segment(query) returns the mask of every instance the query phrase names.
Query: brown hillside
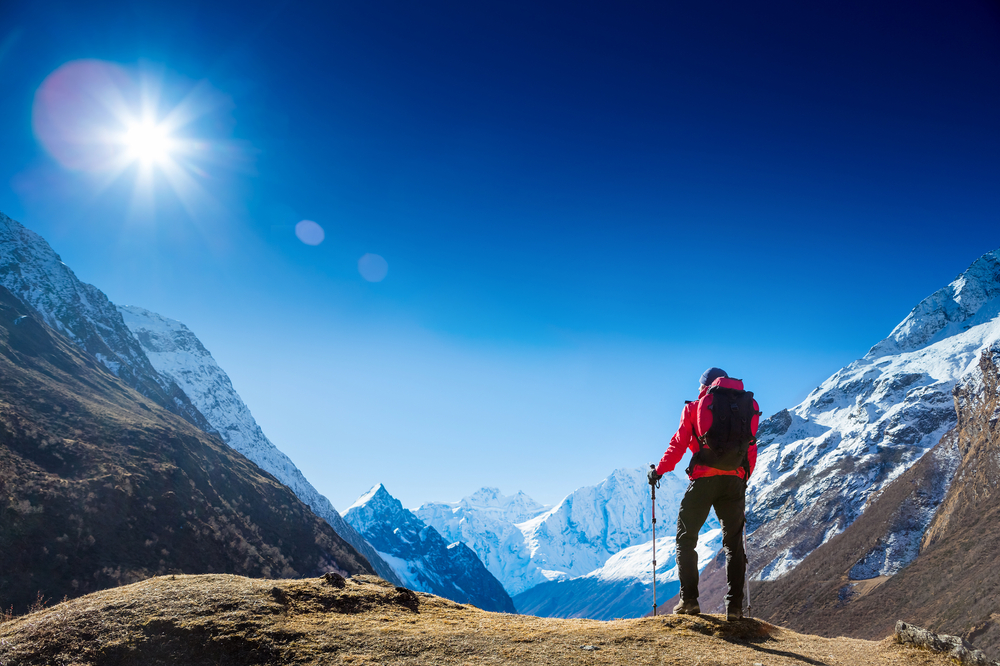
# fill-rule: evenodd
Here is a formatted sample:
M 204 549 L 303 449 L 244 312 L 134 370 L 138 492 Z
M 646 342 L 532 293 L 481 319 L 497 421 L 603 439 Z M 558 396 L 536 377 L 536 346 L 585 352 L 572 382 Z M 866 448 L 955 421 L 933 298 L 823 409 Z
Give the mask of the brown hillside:
M 0 287 L 0 606 L 22 612 L 38 595 L 57 600 L 166 573 L 228 572 L 254 576 L 298 577 L 337 569 L 349 573 L 373 573 L 367 561 L 275 479 L 223 443 L 120 383 L 93 359 L 33 317 L 11 293 Z
M 940 444 L 892 484 L 847 530 L 816 550 L 789 574 L 773 582 L 753 584 L 753 614 L 797 630 L 824 635 L 847 635 L 863 638 L 877 638 L 889 632 L 898 618 L 941 633 L 961 635 L 994 658 L 1000 653 L 1000 570 L 994 563 L 1000 548 L 1000 434 L 997 419 L 999 390 L 996 360 L 1000 351 L 981 357 L 982 384 L 956 391 L 957 426 Z M 944 476 L 952 482 L 925 535 L 918 557 L 894 576 L 852 581 L 848 572 L 871 551 L 881 536 L 909 519 L 927 496 L 934 496 Z M 720 596 L 724 571 L 708 572 L 708 590 Z M 957 446 L 960 462 L 953 476 L 946 473 L 948 450 Z
M 943 655 L 901 646 L 887 640 L 879 642 L 806 636 L 751 620 L 731 624 L 712 616 L 683 617 L 675 616 L 619 621 L 566 620 L 491 613 L 394 586 L 376 577 L 360 576 L 345 580 L 332 574 L 324 578 L 292 581 L 251 579 L 225 575 L 160 577 L 120 588 L 101 591 L 0 625 L 0 664 L 98 666 L 192 666 L 288 664 L 544 664 L 559 666 L 577 664 L 737 665 L 888 666 L 944 666 L 950 663 Z

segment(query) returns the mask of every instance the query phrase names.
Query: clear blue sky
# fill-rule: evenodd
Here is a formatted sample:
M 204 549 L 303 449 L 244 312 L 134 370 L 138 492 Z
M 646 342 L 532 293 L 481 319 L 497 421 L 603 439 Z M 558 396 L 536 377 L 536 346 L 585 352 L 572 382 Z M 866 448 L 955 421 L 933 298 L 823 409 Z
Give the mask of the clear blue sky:
M 658 459 L 704 367 L 716 364 L 745 379 L 767 414 L 795 404 L 830 373 L 863 354 L 924 298 L 1000 243 L 1000 6 L 987 0 L 760 2 L 330 2 L 63 2 L 4 0 L 0 13 L 0 209 L 44 236 L 75 271 L 118 303 L 140 305 L 185 322 L 214 354 L 269 436 L 341 510 L 378 481 L 411 507 L 428 500 L 454 500 L 486 484 L 551 502 L 620 468 Z M 193 114 L 176 135 L 198 145 L 181 160 L 181 186 L 155 167 L 148 182 L 134 163 L 116 176 L 66 163 L 33 130 L 33 106 L 53 71 L 80 60 L 97 60 L 120 74 L 119 85 L 158 89 L 157 119 L 186 99 Z M 389 268 L 381 282 L 366 281 L 357 263 L 367 253 L 381 256 Z M 303 244 L 294 232 L 300 220 L 314 220 L 325 232 L 319 245 Z

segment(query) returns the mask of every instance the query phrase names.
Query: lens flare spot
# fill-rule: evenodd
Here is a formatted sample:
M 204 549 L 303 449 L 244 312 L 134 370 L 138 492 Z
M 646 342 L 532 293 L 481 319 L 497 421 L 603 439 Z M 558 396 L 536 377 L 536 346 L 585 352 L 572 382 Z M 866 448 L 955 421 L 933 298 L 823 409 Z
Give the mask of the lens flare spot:
M 305 244 L 312 246 L 316 246 L 323 242 L 325 238 L 325 233 L 322 227 L 314 221 L 310 220 L 302 220 L 296 224 L 295 233 L 298 239 Z
M 370 282 L 380 282 L 386 277 L 388 270 L 388 265 L 385 259 L 377 254 L 367 253 L 358 260 L 358 268 L 359 272 L 364 279 Z
M 136 100 L 128 100 L 123 92 L 133 86 L 126 72 L 117 65 L 97 60 L 80 60 L 64 64 L 47 77 L 36 92 L 32 109 L 32 127 L 40 143 L 62 166 L 72 170 L 99 171 L 114 167 L 121 151 L 115 132 L 121 132 L 121 108 Z

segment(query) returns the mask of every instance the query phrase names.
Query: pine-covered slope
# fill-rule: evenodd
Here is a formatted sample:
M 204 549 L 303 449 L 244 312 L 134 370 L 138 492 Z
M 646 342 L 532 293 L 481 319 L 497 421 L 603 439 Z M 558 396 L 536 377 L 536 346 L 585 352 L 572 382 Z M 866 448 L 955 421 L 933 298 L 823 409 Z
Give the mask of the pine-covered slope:
M 392 569 L 363 538 L 342 518 L 329 501 L 312 486 L 288 456 L 279 450 L 264 434 L 251 413 L 232 385 L 230 379 L 197 337 L 182 323 L 135 306 L 119 306 L 118 311 L 152 365 L 161 376 L 175 383 L 190 399 L 224 441 L 288 487 L 319 516 L 325 520 L 345 539 L 367 558 L 379 575 L 398 585 L 403 585 Z
M 82 282 L 41 237 L 0 212 L 0 285 L 6 288 L 43 321 L 94 357 L 128 386 L 207 431 L 212 429 L 205 418 L 175 384 L 157 373 L 124 323 L 121 316 L 102 291 L 91 285 Z
M 383 558 L 391 564 L 406 586 L 415 590 L 435 594 L 460 603 L 468 603 L 484 610 L 515 613 L 513 603 L 501 584 L 485 567 L 474 552 L 461 542 L 448 543 L 433 527 L 427 525 L 411 512 L 407 510 L 379 484 L 363 495 L 345 512 L 344 518 L 367 539 Z
M 48 327 L 35 312 L 0 286 L 0 607 L 24 611 L 40 592 L 45 599 L 60 599 L 168 573 L 232 573 L 260 577 L 298 577 L 326 572 L 374 573 L 365 560 L 284 486 L 213 435 L 209 435 L 129 387 L 59 333 Z
M 750 484 L 749 540 L 757 558 L 753 570 L 758 578 L 773 580 L 796 568 L 812 551 L 848 527 L 887 486 L 939 442 L 957 422 L 951 396 L 955 385 L 976 370 L 980 353 L 1000 338 L 1000 250 L 984 255 L 952 283 L 921 302 L 896 329 L 865 356 L 834 374 L 795 408 L 779 412 L 761 425 L 758 466 Z M 884 573 L 901 568 L 916 554 L 913 548 L 894 548 L 876 568 Z

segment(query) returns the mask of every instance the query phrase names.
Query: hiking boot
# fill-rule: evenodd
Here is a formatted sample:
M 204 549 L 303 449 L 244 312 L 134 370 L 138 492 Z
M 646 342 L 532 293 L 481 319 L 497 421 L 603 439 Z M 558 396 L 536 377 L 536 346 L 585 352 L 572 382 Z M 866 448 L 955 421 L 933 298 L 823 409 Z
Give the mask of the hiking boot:
M 727 610 L 726 618 L 728 622 L 732 622 L 737 621 L 744 619 L 744 615 L 741 608 Z
M 673 610 L 674 614 L 685 614 L 692 615 L 700 613 L 700 608 L 697 601 L 681 601 Z

